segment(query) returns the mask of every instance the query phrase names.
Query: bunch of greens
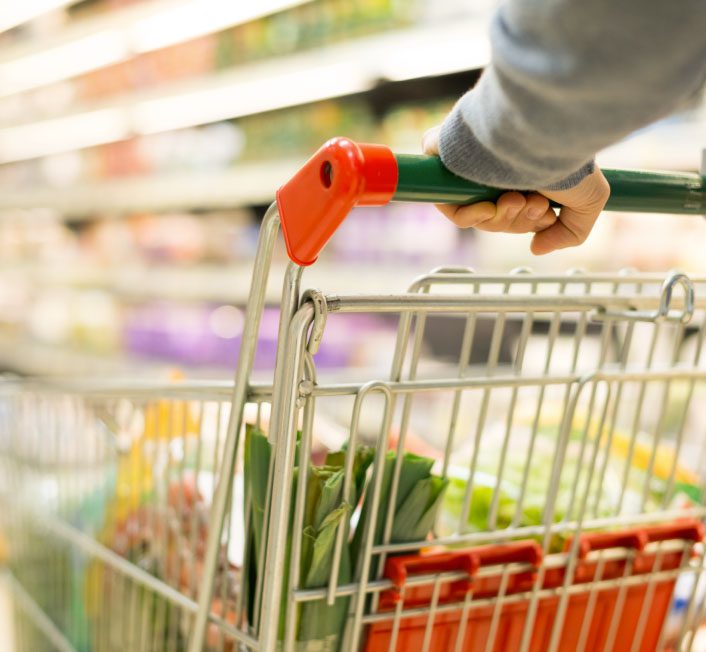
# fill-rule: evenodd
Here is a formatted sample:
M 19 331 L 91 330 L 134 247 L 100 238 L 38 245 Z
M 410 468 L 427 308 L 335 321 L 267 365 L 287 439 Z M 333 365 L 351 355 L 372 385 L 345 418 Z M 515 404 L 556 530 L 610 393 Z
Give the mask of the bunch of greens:
M 373 462 L 375 449 L 359 445 L 354 452 L 351 492 L 348 502 L 343 494 L 346 449 L 329 453 L 321 466 L 308 463 L 300 559 L 291 559 L 291 541 L 287 553 L 287 566 L 283 580 L 286 589 L 291 562 L 299 565 L 300 587 L 306 589 L 326 587 L 331 579 L 338 531 L 343 528 L 343 545 L 338 571 L 337 582 L 340 586 L 353 580 L 362 561 L 363 537 L 367 528 L 374 527 L 373 544 L 383 543 L 387 513 L 385 508 L 390 502 L 396 455 L 395 451 L 386 453 L 375 525 L 369 523 L 373 500 L 368 470 Z M 400 463 L 399 481 L 391 523 L 389 540 L 394 543 L 424 541 L 433 525 L 447 482 L 431 473 L 433 460 L 406 453 Z M 272 451 L 265 433 L 249 425 L 246 429 L 245 456 L 246 505 L 250 505 L 251 512 L 245 573 L 248 583 L 246 593 L 249 617 L 252 624 L 256 605 L 258 572 L 262 570 L 261 552 Z M 301 603 L 298 612 L 296 630 L 298 649 L 337 650 L 349 608 L 349 597 L 339 597 L 330 606 L 323 599 Z M 295 455 L 294 492 L 297 487 L 301 461 L 298 447 Z M 284 609 L 288 591 L 284 590 L 281 608 L 280 637 L 284 634 Z M 360 516 L 351 538 L 352 517 L 361 502 Z M 290 532 L 293 526 L 293 514 L 290 510 Z
M 431 474 L 434 460 L 406 452 L 402 457 L 391 525 L 389 543 L 405 543 L 424 540 L 433 526 L 440 503 L 448 484 L 448 480 Z M 385 526 L 388 515 L 385 506 L 390 505 L 394 472 L 397 456 L 395 451 L 389 451 L 385 457 L 384 469 L 373 538 L 373 545 L 382 544 L 385 539 Z M 352 554 L 356 559 L 360 557 L 364 531 L 363 525 L 368 521 L 373 502 L 372 492 L 368 492 L 363 503 L 360 522 L 362 526 L 357 528 L 352 543 Z
M 607 427 L 602 436 L 592 472 L 591 464 L 597 428 L 591 426 L 587 442 L 585 428 L 580 424 L 572 428 L 562 465 L 553 516 L 554 521 L 578 518 L 583 497 L 587 494 L 585 516 L 605 517 L 659 509 L 667 498 L 668 479 L 674 468 L 673 492 L 678 500 L 700 504 L 703 499 L 694 475 L 676 461 L 674 452 L 665 444 L 658 448 L 649 474 L 649 460 L 654 457 L 651 449 L 638 437 L 634 442 L 629 456 L 631 437 L 617 428 L 613 430 L 609 441 Z M 525 527 L 541 525 L 548 495 L 550 472 L 555 462 L 557 440 L 555 428 L 545 427 L 538 432 L 531 459 L 527 458 L 527 442 L 515 441 L 501 467 L 499 447 L 486 447 L 479 452 L 470 490 L 468 467 L 449 468 L 450 480 L 441 509 L 439 523 L 443 536 L 458 532 L 467 491 L 471 491 L 466 526 L 472 533 L 497 529 L 501 530 L 510 526 Z M 644 506 L 642 500 L 646 485 L 648 489 Z M 563 545 L 558 537 L 553 547 Z M 622 482 L 628 466 L 624 491 Z

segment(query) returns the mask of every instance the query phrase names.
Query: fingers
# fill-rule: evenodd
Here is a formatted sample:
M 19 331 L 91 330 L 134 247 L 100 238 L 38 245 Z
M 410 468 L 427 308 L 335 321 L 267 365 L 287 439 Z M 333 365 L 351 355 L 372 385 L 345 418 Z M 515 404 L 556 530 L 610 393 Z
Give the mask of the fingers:
M 525 217 L 530 220 L 539 220 L 544 217 L 549 209 L 549 200 L 544 196 L 538 193 L 530 193 L 526 195 L 526 212 Z
M 516 221 L 514 227 L 513 233 L 538 233 L 550 227 L 556 223 L 558 218 L 555 212 L 552 208 L 547 208 L 544 214 L 537 219 Z
M 526 194 L 514 191 L 502 193 L 495 203 L 487 201 L 464 206 L 438 205 L 438 209 L 459 228 L 476 228 L 484 231 L 514 233 L 535 233 L 531 246 L 532 254 L 543 255 L 556 250 L 581 244 L 586 240 L 609 197 L 610 188 L 600 169 L 596 166 L 595 170 L 574 187 L 566 190 L 534 192 Z M 422 139 L 422 147 L 425 154 L 439 155 L 440 125 L 426 131 Z M 549 206 L 550 199 L 562 205 L 559 215 Z
M 496 206 L 491 202 L 480 202 L 470 205 L 462 206 L 446 204 L 442 204 L 436 205 L 439 211 L 458 227 L 464 229 L 478 226 L 482 223 L 492 219 L 496 212 Z
M 526 196 L 518 192 L 510 191 L 501 195 L 494 204 L 490 202 L 481 202 L 467 206 L 439 205 L 439 210 L 459 228 L 473 228 L 493 232 L 524 233 L 536 232 L 551 226 L 556 220 L 556 216 L 549 206 L 548 200 L 537 193 L 531 193 Z

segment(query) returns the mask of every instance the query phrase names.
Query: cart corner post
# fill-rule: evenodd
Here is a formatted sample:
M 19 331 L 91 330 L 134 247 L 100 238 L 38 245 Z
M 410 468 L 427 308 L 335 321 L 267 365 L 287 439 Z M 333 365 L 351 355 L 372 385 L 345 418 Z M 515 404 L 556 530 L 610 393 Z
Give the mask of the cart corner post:
M 202 652 L 205 641 L 225 514 L 232 485 L 245 405 L 247 401 L 261 318 L 264 310 L 266 290 L 274 248 L 280 226 L 280 217 L 277 205 L 273 203 L 266 212 L 260 231 L 246 312 L 246 318 L 242 336 L 231 401 L 231 406 L 218 481 L 216 485 L 211 508 L 202 577 L 198 592 L 198 607 L 189 642 L 189 652 Z

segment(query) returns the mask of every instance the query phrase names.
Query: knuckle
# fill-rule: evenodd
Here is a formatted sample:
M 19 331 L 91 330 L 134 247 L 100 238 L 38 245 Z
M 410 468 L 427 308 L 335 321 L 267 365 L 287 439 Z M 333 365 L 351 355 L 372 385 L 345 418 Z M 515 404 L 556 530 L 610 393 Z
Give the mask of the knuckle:
M 610 185 L 605 177 L 601 174 L 597 179 L 597 181 L 594 187 L 593 197 L 592 198 L 594 202 L 602 207 L 607 201 L 610 195 Z
M 513 218 L 517 215 L 517 212 L 513 212 L 505 211 L 498 209 L 495 215 L 486 221 L 487 224 L 496 228 L 501 229 L 510 225 L 514 220 Z
M 548 198 L 543 195 L 539 194 L 533 194 L 529 199 L 534 207 L 544 208 L 546 210 L 549 206 L 549 202 Z
M 589 233 L 588 229 L 585 231 L 581 231 L 572 233 L 574 241 L 571 246 L 581 245 L 587 240 Z
M 510 191 L 502 194 L 497 200 L 495 205 L 513 209 L 521 209 L 527 203 L 528 199 L 521 193 L 517 191 Z

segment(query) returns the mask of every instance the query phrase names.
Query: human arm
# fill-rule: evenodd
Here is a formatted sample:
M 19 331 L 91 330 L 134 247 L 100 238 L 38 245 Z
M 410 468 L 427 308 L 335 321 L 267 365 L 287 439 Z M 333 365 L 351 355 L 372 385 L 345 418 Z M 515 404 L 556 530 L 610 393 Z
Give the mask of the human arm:
M 706 73 L 706 3 L 701 0 L 620 0 L 509 0 L 498 9 L 491 27 L 492 60 L 476 86 L 459 100 L 439 131 L 427 136 L 425 148 L 429 153 L 438 150 L 445 165 L 459 176 L 490 185 L 516 189 L 539 189 L 542 194 L 567 205 L 551 235 L 536 237 L 535 242 L 568 247 L 584 239 L 608 197 L 606 182 L 593 162 L 594 153 L 638 128 L 671 112 L 700 86 Z M 536 253 L 545 252 L 545 246 L 537 246 Z M 561 232 L 567 237 L 555 239 Z

